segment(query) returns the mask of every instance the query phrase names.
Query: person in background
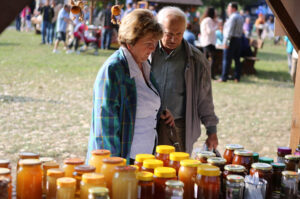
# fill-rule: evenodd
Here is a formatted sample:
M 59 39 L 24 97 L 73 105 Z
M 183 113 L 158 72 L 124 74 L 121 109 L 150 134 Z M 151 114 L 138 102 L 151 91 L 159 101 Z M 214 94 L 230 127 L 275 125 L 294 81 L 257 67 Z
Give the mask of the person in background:
M 190 25 L 188 22 L 187 27 L 183 35 L 183 38 L 191 44 L 194 45 L 196 38 L 194 34 L 191 30 L 192 26 L 191 28 L 191 23 Z
M 133 3 L 131 2 L 126 4 L 126 9 L 124 13 L 124 17 L 125 16 L 130 13 L 134 10 L 133 5 Z
M 269 38 L 270 39 L 274 38 L 274 27 L 275 29 L 274 24 L 274 18 L 273 16 L 269 16 L 269 17 L 266 23 L 267 25 L 267 30 L 266 28 L 267 32 L 267 35 Z
M 219 47 L 223 46 L 223 22 L 220 22 L 218 26 L 218 30 L 216 30 L 216 46 L 220 46 Z
M 51 18 L 50 31 L 50 43 L 52 44 L 54 40 L 55 34 L 55 30 L 56 22 L 58 15 L 58 13 L 61 8 L 61 4 L 56 5 L 55 0 L 53 0 L 51 4 L 51 8 L 53 9 L 54 14 L 52 20 Z
M 51 25 L 52 19 L 54 16 L 54 11 L 52 7 L 50 5 L 50 0 L 46 0 L 46 1 L 45 5 L 39 8 L 38 10 L 40 14 L 41 14 L 43 18 L 42 23 L 42 27 L 41 31 L 42 35 L 42 40 L 41 44 L 46 44 L 46 41 L 48 44 L 52 44 L 51 37 Z
M 25 14 L 25 31 L 28 32 L 31 30 L 31 10 L 29 6 L 27 6 L 24 8 Z
M 255 22 L 255 26 L 258 38 L 261 39 L 262 39 L 262 35 L 264 28 L 265 22 L 265 18 L 263 14 L 261 12 L 260 14 L 259 12 L 258 17 Z
M 250 38 L 251 36 L 251 29 L 252 31 L 251 22 L 251 18 L 249 17 L 248 16 L 245 20 L 244 24 L 243 25 L 243 31 L 246 38 Z
M 294 48 L 291 42 L 287 36 L 284 36 L 284 39 L 286 47 L 287 56 L 288 60 L 288 64 L 289 74 L 291 74 L 292 62 L 292 53 Z
M 106 8 L 100 15 L 100 19 L 102 27 L 102 32 L 103 30 L 101 37 L 101 49 L 110 49 L 111 42 L 113 31 L 113 25 L 111 21 L 111 10 L 112 4 L 110 3 L 109 2 Z
M 157 14 L 155 7 L 155 4 L 153 3 L 152 2 L 149 6 L 149 10 L 151 11 L 154 16 L 158 15 Z
M 21 31 L 21 20 L 20 13 L 16 16 L 15 21 L 16 29 L 17 31 Z
M 86 5 L 85 4 L 83 11 L 84 18 L 83 16 L 84 20 L 84 22 L 87 23 L 89 22 L 90 16 L 89 7 Z

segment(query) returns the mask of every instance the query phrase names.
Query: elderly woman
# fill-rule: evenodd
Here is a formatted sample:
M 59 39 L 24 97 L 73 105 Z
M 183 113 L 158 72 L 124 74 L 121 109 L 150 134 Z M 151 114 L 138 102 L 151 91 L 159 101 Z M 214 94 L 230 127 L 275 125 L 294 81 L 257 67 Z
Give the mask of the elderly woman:
M 157 119 L 159 113 L 161 102 L 156 83 L 150 71 L 150 66 L 147 60 L 150 54 L 154 51 L 159 40 L 163 34 L 162 28 L 153 16 L 150 11 L 143 9 L 137 9 L 124 17 L 120 26 L 118 38 L 121 47 L 112 55 L 108 59 L 101 68 L 97 76 L 94 86 L 93 109 L 90 135 L 87 158 L 87 162 L 91 151 L 97 149 L 107 149 L 111 151 L 112 156 L 117 156 L 125 158 L 132 163 L 137 153 L 144 153 L 151 154 L 154 150 L 157 135 L 156 131 Z M 172 116 L 168 111 L 160 116 L 169 126 L 174 126 L 174 121 Z

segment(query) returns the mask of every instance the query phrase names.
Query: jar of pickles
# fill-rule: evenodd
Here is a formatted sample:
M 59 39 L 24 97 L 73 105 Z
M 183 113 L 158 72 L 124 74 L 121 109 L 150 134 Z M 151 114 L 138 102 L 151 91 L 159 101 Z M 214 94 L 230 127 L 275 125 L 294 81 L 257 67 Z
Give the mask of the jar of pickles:
M 278 147 L 277 152 L 277 162 L 284 163 L 285 161 L 285 157 L 286 155 L 290 155 L 292 152 L 291 148 L 287 147 Z
M 286 154 L 285 159 L 286 170 L 298 172 L 300 160 L 300 155 L 287 155 Z
M 84 160 L 80 158 L 68 158 L 64 160 L 64 163 L 63 168 L 65 172 L 65 177 L 73 177 L 73 172 L 75 171 L 75 167 L 81 165 L 85 164 L 84 163 Z
M 202 163 L 207 163 L 207 159 L 211 157 L 215 157 L 216 155 L 216 154 L 210 151 L 201 151 L 196 154 L 196 158 L 194 159 L 198 160 Z
M 11 170 L 7 168 L 0 168 L 0 177 L 6 178 L 9 179 L 8 188 L 8 199 L 11 199 L 12 197 L 12 181 Z
M 154 197 L 158 199 L 159 198 L 165 198 L 165 195 L 166 181 L 171 180 L 177 180 L 176 174 L 176 170 L 174 168 L 166 167 L 157 167 L 159 168 L 155 168 L 154 173 L 153 180 L 154 178 L 154 185 L 155 195 Z
M 103 174 L 95 173 L 86 173 L 82 175 L 82 179 L 80 187 L 80 199 L 84 199 L 88 198 L 88 194 L 89 194 L 88 190 L 92 187 L 106 187 L 105 179 Z
M 155 158 L 159 160 L 163 161 L 164 168 L 165 166 L 166 168 L 169 164 L 169 154 L 173 152 L 175 152 L 175 147 L 167 145 L 159 145 L 157 146 L 156 147 L 156 151 Z
M 260 179 L 261 178 L 267 181 L 266 194 L 266 199 L 271 198 L 272 194 L 272 185 L 273 187 L 272 176 L 273 175 L 272 166 L 270 164 L 262 163 L 253 163 L 252 165 L 252 169 L 250 171 L 250 175 L 253 176 L 257 171 Z
M 57 181 L 57 199 L 73 199 L 75 198 L 76 180 L 73 178 L 68 177 L 64 177 L 62 178 L 58 178 Z
M 42 164 L 43 172 L 43 180 L 42 184 L 43 188 L 43 194 L 47 193 L 46 192 L 47 177 L 47 173 L 48 169 L 57 168 L 59 168 L 59 164 L 58 163 L 49 161 L 50 162 L 46 162 Z
M 197 167 L 201 164 L 200 161 L 196 160 L 186 159 L 188 160 L 183 160 L 180 162 L 181 166 L 179 170 L 178 177 L 178 179 L 184 183 L 184 199 L 188 199 L 196 197 L 194 193 L 198 190 L 195 190 L 195 186 L 197 173 Z
M 170 158 L 169 167 L 171 167 L 175 169 L 176 171 L 176 175 L 178 175 L 178 173 L 180 166 L 180 161 L 187 159 L 189 159 L 189 154 L 184 152 L 174 152 L 170 153 Z
M 259 160 L 260 163 L 265 163 L 270 164 L 274 162 L 274 159 L 273 158 L 265 157 L 260 157 Z
M 226 199 L 243 199 L 244 185 L 244 177 L 237 175 L 228 175 L 226 181 Z
M 245 148 L 241 145 L 235 144 L 229 144 L 225 146 L 227 147 L 226 148 L 223 155 L 223 158 L 226 159 L 226 164 L 232 164 L 232 162 L 234 155 L 234 151 L 236 150 L 240 150 Z
M 82 179 L 82 175 L 86 173 L 91 173 L 95 172 L 95 168 L 94 166 L 86 165 L 80 165 L 75 167 L 75 170 L 73 174 L 73 178 L 76 179 L 76 188 L 75 195 L 78 196 L 80 195 L 80 184 Z
M 17 162 L 17 172 L 19 168 L 19 162 L 20 160 L 29 159 L 39 159 L 40 155 L 36 153 L 28 152 L 23 152 L 19 153 L 19 158 Z
M 140 172 L 143 165 L 143 161 L 149 159 L 155 159 L 155 156 L 151 154 L 137 154 L 135 158 L 134 166 L 135 165 L 137 165 L 139 168 L 139 170 Z
M 10 161 L 5 159 L 0 159 L 0 168 L 7 168 L 11 170 L 11 168 Z
M 48 169 L 47 171 L 47 175 L 46 192 L 46 199 L 56 199 L 57 179 L 60 178 L 64 177 L 64 171 L 61 169 Z
M 92 150 L 91 153 L 91 157 L 89 161 L 89 165 L 94 166 L 96 169 L 96 173 L 100 173 L 101 171 L 102 163 L 102 159 L 105 158 L 110 157 L 111 154 L 109 150 L 103 149 L 100 149 L 96 150 Z
M 144 160 L 143 165 L 141 171 L 145 171 L 149 172 L 154 173 L 154 169 L 158 167 L 163 167 L 163 161 L 154 159 L 146 159 L 148 160 Z
M 183 186 L 184 188 L 184 183 L 180 181 L 176 180 L 168 180 L 166 183 L 165 195 L 165 199 L 181 199 L 185 198 L 183 196 L 184 191 Z
M 297 172 L 289 171 L 283 171 L 282 174 L 281 194 L 280 194 L 282 199 L 295 199 L 297 198 L 298 188 L 298 174 Z
M 285 164 L 283 163 L 272 163 L 271 166 L 272 164 L 273 171 L 272 180 L 273 184 L 272 189 L 273 192 L 280 193 L 281 185 L 282 172 L 283 172 L 285 168 Z
M 233 160 L 232 159 L 232 164 L 235 164 L 244 166 L 246 169 L 246 170 L 248 174 L 251 168 L 251 166 L 253 162 L 253 153 L 252 151 L 244 150 L 235 150 L 234 155 L 235 153 Z
M 153 199 L 154 195 L 154 186 L 153 177 L 153 173 L 149 172 L 142 171 L 137 173 L 138 185 L 138 191 L 137 198 L 140 199 Z
M 107 188 L 101 187 L 94 187 L 89 189 L 89 194 L 88 199 L 110 199 L 109 194 L 109 190 Z

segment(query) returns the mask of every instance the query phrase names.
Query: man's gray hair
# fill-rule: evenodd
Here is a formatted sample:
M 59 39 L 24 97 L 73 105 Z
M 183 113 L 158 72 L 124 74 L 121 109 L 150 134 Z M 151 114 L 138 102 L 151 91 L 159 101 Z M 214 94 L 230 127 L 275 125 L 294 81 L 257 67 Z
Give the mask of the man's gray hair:
M 180 8 L 171 6 L 168 6 L 163 8 L 158 12 L 157 17 L 159 23 L 162 24 L 164 20 L 165 19 L 169 16 L 178 17 L 185 21 L 185 28 L 187 24 L 187 19 L 185 14 Z

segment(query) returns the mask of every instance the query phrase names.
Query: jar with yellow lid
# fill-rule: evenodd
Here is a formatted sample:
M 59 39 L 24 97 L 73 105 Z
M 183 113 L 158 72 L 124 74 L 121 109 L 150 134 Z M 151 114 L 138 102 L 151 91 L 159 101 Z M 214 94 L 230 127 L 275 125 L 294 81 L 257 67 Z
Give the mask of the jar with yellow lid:
M 57 199 L 73 199 L 75 198 L 76 180 L 73 178 L 68 177 L 64 177 L 62 178 L 58 178 L 57 181 Z
M 243 199 L 244 197 L 244 186 L 245 188 L 244 181 L 244 177 L 237 175 L 228 175 L 226 181 L 226 199 Z
M 154 195 L 154 186 L 153 177 L 153 173 L 144 171 L 142 171 L 137 173 L 138 185 L 138 193 L 137 198 L 140 199 L 153 199 Z
M 165 198 L 166 199 L 180 199 L 184 198 L 183 195 L 184 191 L 183 186 L 184 188 L 184 183 L 178 180 L 170 180 L 166 181 Z M 189 199 L 191 199 L 190 197 Z
M 235 154 L 233 159 L 232 164 L 235 164 L 244 166 L 246 169 L 246 170 L 248 174 L 251 168 L 252 163 L 253 165 L 253 152 L 248 150 L 235 150 L 234 153 Z
M 178 175 L 178 179 L 184 183 L 184 194 L 183 198 L 185 199 L 189 199 L 194 198 L 195 188 L 194 190 L 195 186 L 197 173 L 197 168 L 201 163 L 197 160 L 187 159 L 180 161 L 180 163 L 181 167 L 180 167 Z
M 180 166 L 180 161 L 187 159 L 189 159 L 189 157 L 190 157 L 188 153 L 182 152 L 173 152 L 171 153 L 170 154 L 169 168 L 170 167 L 174 168 L 176 170 L 176 174 L 178 177 L 178 173 Z
M 104 187 L 93 187 L 89 189 L 89 194 L 88 199 L 110 199 L 109 194 L 109 189 L 108 189 Z
M 42 163 L 43 173 L 43 180 L 42 184 L 43 188 L 43 194 L 45 194 L 47 189 L 46 190 L 47 178 L 47 173 L 48 169 L 59 168 L 59 164 L 55 162 L 51 161 L 46 162 Z M 40 161 L 42 162 L 41 159 Z
M 20 152 L 19 154 L 19 158 L 17 162 L 17 172 L 19 168 L 19 161 L 25 159 L 39 159 L 40 155 L 36 153 L 28 152 Z
M 91 153 L 91 157 L 89 161 L 89 165 L 94 166 L 96 169 L 96 173 L 100 173 L 101 171 L 102 163 L 102 159 L 105 158 L 110 157 L 111 153 L 109 150 L 103 149 L 100 149 L 96 150 L 92 150 Z
M 295 199 L 297 198 L 298 188 L 298 182 L 299 184 L 298 178 L 298 174 L 297 172 L 289 171 L 283 171 L 282 174 L 282 180 L 281 187 L 280 198 L 289 199 Z
M 207 163 L 207 159 L 211 157 L 215 157 L 216 155 L 216 154 L 210 151 L 201 151 L 196 154 L 196 158 L 194 159 L 198 160 L 202 163 Z
M 88 192 L 90 188 L 95 187 L 106 187 L 106 183 L 103 174 L 95 173 L 86 173 L 82 175 L 82 179 L 80 189 L 80 199 L 84 199 L 88 198 L 89 192 Z
M 75 171 L 75 167 L 81 165 L 85 164 L 84 163 L 84 160 L 80 158 L 68 158 L 64 160 L 64 163 L 63 168 L 65 172 L 65 177 L 73 177 L 73 172 Z
M 163 167 L 163 161 L 155 159 L 146 159 L 148 160 L 144 160 L 143 165 L 141 171 L 145 171 L 149 172 L 154 173 L 154 169 L 158 167 Z
M 46 199 L 56 199 L 57 181 L 58 178 L 60 178 L 64 177 L 64 171 L 61 169 L 53 168 L 55 169 L 48 169 L 47 171 L 47 175 L 46 192 Z
M 143 161 L 149 159 L 155 159 L 155 156 L 151 154 L 137 154 L 135 158 L 134 166 L 135 165 L 137 165 L 139 168 L 139 170 L 140 172 L 143 165 Z
M 5 199 L 9 198 L 9 188 L 8 188 L 10 181 L 10 179 L 2 176 L 0 176 L 0 198 L 3 199 L 1 198 Z
M 136 175 L 136 169 L 135 167 L 127 166 L 118 166 L 116 167 L 115 168 L 115 173 L 112 182 L 112 199 L 135 199 L 137 198 L 138 190 L 138 181 Z
M 237 144 L 229 144 L 225 146 L 227 147 L 226 148 L 223 155 L 223 158 L 226 159 L 226 164 L 232 164 L 233 159 L 234 155 L 234 151 L 237 150 L 241 150 L 245 148 L 241 145 Z
M 19 169 L 17 172 L 17 198 L 20 199 L 41 199 L 42 197 L 42 172 L 41 163 L 39 160 L 35 159 L 23 159 L 19 161 Z
M 157 146 L 156 147 L 156 151 L 155 158 L 159 160 L 163 161 L 164 168 L 165 166 L 166 168 L 169 164 L 169 157 L 170 153 L 175 152 L 175 147 L 168 145 L 159 145 Z
M 12 197 L 12 181 L 11 170 L 7 168 L 0 168 L 0 177 L 6 178 L 9 179 L 8 188 L 8 199 L 11 199 Z
M 166 181 L 171 180 L 177 180 L 176 174 L 176 170 L 174 168 L 166 167 L 156 167 L 154 171 L 154 175 L 153 177 L 155 194 L 154 195 L 155 198 L 165 198 L 165 195 Z
M 266 199 L 271 199 L 272 193 L 273 182 L 272 181 L 272 174 L 273 176 L 272 166 L 270 164 L 264 163 L 253 163 L 252 165 L 252 169 L 250 171 L 250 175 L 253 176 L 257 172 L 259 176 L 259 178 L 261 178 L 267 181 L 266 192 Z
M 75 170 L 73 174 L 73 178 L 76 179 L 76 188 L 75 195 L 78 196 L 80 195 L 80 184 L 82 179 L 82 175 L 86 173 L 91 173 L 95 172 L 95 168 L 94 166 L 86 165 L 80 165 L 75 167 Z
M 10 160 L 4 159 L 0 159 L 0 168 L 7 168 L 11 170 Z
M 286 155 L 285 158 L 285 162 L 286 168 L 285 168 L 286 170 L 298 172 L 300 161 L 300 155 Z

